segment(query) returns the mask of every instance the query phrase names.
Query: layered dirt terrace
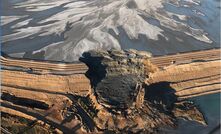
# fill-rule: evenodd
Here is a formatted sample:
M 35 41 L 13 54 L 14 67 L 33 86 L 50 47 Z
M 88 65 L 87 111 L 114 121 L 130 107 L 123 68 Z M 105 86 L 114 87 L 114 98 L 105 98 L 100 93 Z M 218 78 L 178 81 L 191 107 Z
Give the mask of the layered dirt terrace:
M 70 132 L 83 133 L 96 131 L 94 129 L 93 113 L 97 111 L 90 111 L 91 106 L 85 106 L 85 103 L 93 103 L 93 97 L 89 97 L 94 93 L 89 79 L 86 75 L 89 67 L 82 63 L 58 63 L 35 61 L 30 60 L 14 59 L 7 57 L 1 57 L 1 68 L 2 66 L 1 75 L 2 94 L 1 103 L 1 112 L 22 117 L 38 123 L 44 122 L 58 129 L 57 132 L 72 133 Z M 181 100 L 197 96 L 216 93 L 220 93 L 221 89 L 220 74 L 221 63 L 220 58 L 220 49 L 212 49 L 214 50 L 209 50 L 158 57 L 153 57 L 150 59 L 152 63 L 159 67 L 157 71 L 151 74 L 146 82 L 152 90 L 165 89 L 173 89 L 179 100 Z M 80 115 L 69 116 L 72 111 L 77 111 Z M 84 98 L 88 97 L 92 98 L 92 102 L 88 102 Z M 26 128 L 30 129 L 29 124 Z

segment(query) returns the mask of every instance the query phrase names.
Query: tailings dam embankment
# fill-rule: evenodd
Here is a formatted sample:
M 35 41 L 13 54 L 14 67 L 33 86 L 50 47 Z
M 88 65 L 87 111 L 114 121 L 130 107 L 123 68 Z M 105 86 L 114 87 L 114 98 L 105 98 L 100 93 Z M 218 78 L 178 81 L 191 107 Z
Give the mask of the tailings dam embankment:
M 82 63 L 58 63 L 28 60 L 22 59 L 16 59 L 5 57 L 1 57 L 1 63 L 2 71 L 1 69 L 2 79 L 1 77 L 2 94 L 3 98 L 1 100 L 2 107 L 0 108 L 2 113 L 3 112 L 27 118 L 32 120 L 37 119 L 45 122 L 65 132 L 69 127 L 70 129 L 79 125 L 79 120 L 72 120 L 72 124 L 64 123 L 65 121 L 62 115 L 65 110 L 69 105 L 71 109 L 71 102 L 72 102 L 82 108 L 88 118 L 93 116 L 87 110 L 91 108 L 88 108 L 83 103 L 85 100 L 81 98 L 91 96 L 92 92 L 93 92 L 89 78 L 86 75 L 89 67 Z M 157 71 L 151 74 L 146 82 L 150 88 L 156 89 L 173 89 L 177 98 L 181 100 L 198 96 L 209 94 L 220 93 L 221 89 L 220 74 L 221 63 L 220 58 L 220 49 L 212 49 L 214 50 L 209 50 L 185 53 L 150 58 L 152 63 L 159 67 Z M 87 122 L 83 117 L 81 122 Z M 77 96 L 81 99 L 77 99 L 72 97 Z M 24 100 L 27 103 L 23 104 Z

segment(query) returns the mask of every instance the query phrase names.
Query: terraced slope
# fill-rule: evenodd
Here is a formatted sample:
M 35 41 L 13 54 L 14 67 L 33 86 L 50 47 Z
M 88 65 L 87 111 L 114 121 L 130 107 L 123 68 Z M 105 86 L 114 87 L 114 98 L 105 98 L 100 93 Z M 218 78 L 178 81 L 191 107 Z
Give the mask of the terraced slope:
M 221 81 L 220 83 L 221 75 L 220 71 L 221 65 L 221 64 L 220 60 L 214 60 L 216 61 L 198 62 L 188 64 L 174 65 L 173 65 L 166 67 L 162 70 L 152 74 L 152 75 L 148 81 L 150 83 L 157 83 L 168 82 L 170 87 L 176 90 L 176 95 L 180 98 L 187 98 L 208 94 L 213 93 L 217 93 L 221 91 Z

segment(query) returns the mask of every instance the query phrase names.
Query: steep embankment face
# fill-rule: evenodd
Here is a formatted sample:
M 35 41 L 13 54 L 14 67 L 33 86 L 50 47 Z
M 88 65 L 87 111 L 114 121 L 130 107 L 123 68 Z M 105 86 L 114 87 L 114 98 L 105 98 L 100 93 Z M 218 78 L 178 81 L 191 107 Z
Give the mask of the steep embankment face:
M 3 6 L 1 20 L 3 38 L 2 43 L 2 50 L 6 53 L 16 57 L 22 57 L 52 60 L 67 61 L 77 61 L 83 52 L 93 49 L 101 48 L 106 49 L 114 48 L 119 49 L 134 48 L 140 50 L 147 50 L 156 55 L 163 55 L 176 52 L 219 47 L 220 41 L 219 37 L 220 11 L 218 6 L 220 2 L 215 0 L 198 1 L 182 0 L 175 1 L 171 0 L 92 0 L 88 1 L 76 0 L 64 0 L 60 1 L 54 0 L 44 0 L 14 1 L 2 0 Z

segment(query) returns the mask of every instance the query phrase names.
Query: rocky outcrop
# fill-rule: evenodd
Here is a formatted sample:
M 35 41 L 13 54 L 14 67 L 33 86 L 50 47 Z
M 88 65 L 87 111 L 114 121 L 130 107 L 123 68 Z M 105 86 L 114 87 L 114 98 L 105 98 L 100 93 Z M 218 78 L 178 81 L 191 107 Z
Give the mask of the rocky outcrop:
M 89 68 L 88 73 L 94 87 L 97 98 L 99 103 L 108 107 L 116 108 L 120 108 L 124 109 L 132 106 L 135 99 L 138 93 L 138 90 L 134 90 L 137 84 L 142 84 L 145 78 L 147 78 L 150 72 L 157 70 L 157 67 L 151 64 L 149 60 L 152 54 L 145 52 L 139 52 L 135 50 L 128 50 L 124 51 L 114 50 L 106 51 L 100 50 L 95 51 L 90 51 L 84 54 L 81 60 L 87 64 Z

